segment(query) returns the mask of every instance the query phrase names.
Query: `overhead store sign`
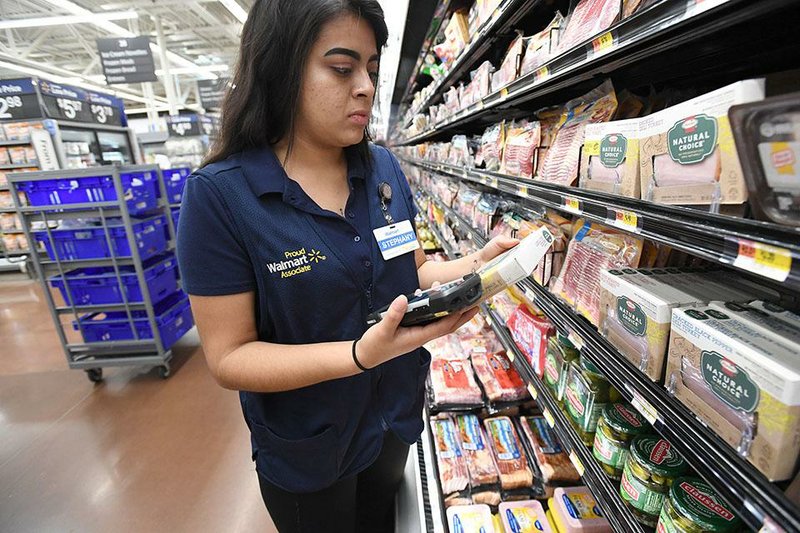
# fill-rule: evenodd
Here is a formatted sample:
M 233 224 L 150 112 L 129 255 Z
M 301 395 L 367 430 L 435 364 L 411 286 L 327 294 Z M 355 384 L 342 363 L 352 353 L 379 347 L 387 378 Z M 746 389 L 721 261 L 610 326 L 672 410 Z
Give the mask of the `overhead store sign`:
M 123 103 L 119 98 L 109 95 L 87 91 L 74 87 L 41 80 L 39 86 L 46 115 L 54 119 L 105 125 L 126 126 Z
M 156 81 L 155 68 L 149 37 L 145 36 L 128 38 L 103 38 L 97 39 L 97 45 L 103 70 L 108 84 L 149 82 Z
M 33 80 L 29 79 L 13 79 L 11 80 L 0 80 L 0 120 L 23 120 L 43 117 Z
M 198 81 L 198 91 L 202 107 L 206 109 L 220 109 L 229 82 L 229 78 L 220 78 L 216 80 L 202 80 Z
M 193 114 L 187 115 L 167 116 L 166 119 L 170 137 L 215 136 L 218 128 L 217 122 L 211 117 Z

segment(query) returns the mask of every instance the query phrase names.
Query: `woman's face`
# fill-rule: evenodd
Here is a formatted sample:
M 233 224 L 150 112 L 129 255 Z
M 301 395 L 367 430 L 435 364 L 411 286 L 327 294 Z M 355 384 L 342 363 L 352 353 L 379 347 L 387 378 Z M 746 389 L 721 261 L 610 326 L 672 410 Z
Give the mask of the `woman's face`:
M 342 15 L 324 25 L 318 38 L 311 50 L 304 70 L 296 126 L 297 136 L 318 146 L 345 147 L 359 143 L 362 139 L 371 114 L 378 73 L 378 54 L 374 32 L 368 23 L 353 15 Z

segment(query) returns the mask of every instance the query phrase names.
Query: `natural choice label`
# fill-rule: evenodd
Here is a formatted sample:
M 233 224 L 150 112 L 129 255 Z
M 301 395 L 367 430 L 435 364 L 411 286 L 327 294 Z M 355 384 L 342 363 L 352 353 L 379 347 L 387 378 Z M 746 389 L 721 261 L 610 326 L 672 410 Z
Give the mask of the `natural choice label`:
M 635 336 L 645 336 L 647 327 L 647 316 L 639 305 L 625 297 L 617 297 L 617 318 L 620 324 L 629 332 Z
M 603 166 L 607 168 L 615 168 L 621 165 L 625 161 L 628 142 L 626 137 L 620 134 L 607 135 L 601 140 L 600 147 L 600 161 Z
M 749 413 L 754 412 L 760 401 L 760 390 L 758 386 L 750 377 L 746 371 L 716 352 L 701 351 L 701 363 L 703 378 L 710 387 L 713 393 L 725 403 L 734 408 Z
M 660 513 L 665 499 L 665 495 L 649 489 L 631 474 L 629 462 L 625 464 L 621 481 L 621 494 L 624 500 L 643 513 L 656 516 Z
M 712 154 L 717 144 L 718 134 L 718 127 L 716 119 L 703 113 L 683 119 L 678 122 L 668 131 L 667 136 L 668 147 L 671 158 L 678 163 L 683 165 L 700 163 Z

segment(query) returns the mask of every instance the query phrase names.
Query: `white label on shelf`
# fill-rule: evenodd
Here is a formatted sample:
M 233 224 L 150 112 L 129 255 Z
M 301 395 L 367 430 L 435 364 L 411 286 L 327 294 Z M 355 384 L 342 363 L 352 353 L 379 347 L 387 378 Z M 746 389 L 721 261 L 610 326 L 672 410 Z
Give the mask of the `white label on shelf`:
M 582 202 L 576 198 L 568 197 L 564 197 L 563 202 L 564 210 L 571 213 L 578 215 L 583 215 L 583 209 Z
M 641 227 L 642 217 L 631 211 L 623 210 L 607 209 L 607 223 L 623 230 L 638 233 L 641 231 Z
M 788 277 L 792 266 L 792 256 L 789 250 L 782 248 L 744 239 L 738 239 L 738 253 L 733 265 L 748 271 L 783 283 Z
M 585 343 L 581 337 L 573 332 L 568 333 L 568 339 L 579 351 L 583 349 L 585 345 Z
M 535 293 L 529 288 L 525 288 L 524 296 L 532 303 L 535 301 Z
M 538 400 L 538 392 L 535 387 L 534 388 L 532 384 L 527 384 L 527 388 L 531 396 L 534 400 Z
M 555 421 L 552 414 L 551 414 L 549 410 L 545 408 L 544 410 L 543 408 L 543 415 L 547 422 L 550 426 L 552 429 L 555 425 Z
M 514 354 L 513 350 L 508 350 L 506 353 L 509 360 L 513 363 L 515 359 L 515 352 Z
M 527 186 L 521 185 L 519 186 L 518 187 L 518 195 L 524 198 L 528 198 L 528 190 Z
M 569 457 L 579 475 L 579 476 L 583 477 L 585 473 L 585 469 L 582 463 L 578 457 L 574 450 L 570 452 Z
M 657 410 L 636 391 L 629 386 L 627 387 L 633 396 L 630 404 L 633 405 L 651 425 L 655 425 L 657 421 L 661 420 Z

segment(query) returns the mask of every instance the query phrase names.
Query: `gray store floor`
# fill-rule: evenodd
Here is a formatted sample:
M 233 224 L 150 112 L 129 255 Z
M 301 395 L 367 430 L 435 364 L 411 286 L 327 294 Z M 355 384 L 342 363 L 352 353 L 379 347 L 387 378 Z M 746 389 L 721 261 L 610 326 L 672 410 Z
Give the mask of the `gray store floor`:
M 82 372 L 68 369 L 38 283 L 17 274 L 4 274 L 0 276 L 0 531 L 5 533 L 30 532 L 236 532 L 275 532 L 262 504 L 250 457 L 248 433 L 240 412 L 237 394 L 217 387 L 207 370 L 197 336 L 194 330 L 174 348 L 173 376 L 164 381 L 147 369 L 105 369 L 106 381 L 95 387 Z

